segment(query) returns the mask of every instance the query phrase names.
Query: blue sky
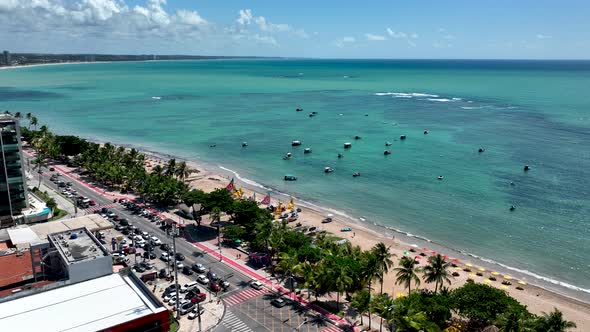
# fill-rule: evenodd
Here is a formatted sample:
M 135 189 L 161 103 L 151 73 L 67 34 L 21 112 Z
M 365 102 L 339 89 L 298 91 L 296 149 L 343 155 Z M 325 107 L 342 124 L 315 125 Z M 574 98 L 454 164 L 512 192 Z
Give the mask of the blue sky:
M 590 59 L 590 1 L 549 1 L 545 0 L 447 1 L 334 1 L 318 0 L 314 1 L 162 0 L 0 0 L 0 47 L 16 52 L 165 54 L 240 55 L 341 58 L 501 58 L 524 59 Z

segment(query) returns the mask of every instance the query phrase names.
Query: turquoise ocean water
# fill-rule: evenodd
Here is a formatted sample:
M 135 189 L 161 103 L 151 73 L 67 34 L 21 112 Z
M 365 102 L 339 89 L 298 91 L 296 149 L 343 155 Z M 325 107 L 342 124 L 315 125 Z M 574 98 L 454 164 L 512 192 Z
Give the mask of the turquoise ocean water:
M 221 61 L 121 63 L 38 67 L 0 71 L 0 110 L 32 112 L 55 131 L 144 148 L 235 170 L 246 178 L 313 203 L 342 211 L 350 216 L 426 238 L 437 243 L 514 268 L 531 282 L 542 282 L 551 288 L 562 287 L 570 295 L 588 300 L 590 289 L 590 154 L 590 62 L 491 61 L 284 60 L 227 60 Z M 299 176 L 298 182 L 283 182 L 282 177 L 288 173 Z M 392 154 L 384 157 L 385 141 L 391 141 Z M 302 147 L 291 148 L 291 140 L 302 140 Z M 290 151 L 295 156 L 286 162 L 281 156 Z M 323 174 L 324 166 L 334 167 L 335 173 Z M 314 149 L 312 154 L 302 155 L 305 146 Z M 345 142 L 354 144 L 351 150 L 342 149 Z M 523 165 L 531 165 L 531 171 L 524 173 Z M 247 148 L 240 147 L 243 140 L 250 144 Z M 357 171 L 363 174 L 357 178 L 350 176 Z M 307 115 L 314 110 L 318 115 L 312 118 Z

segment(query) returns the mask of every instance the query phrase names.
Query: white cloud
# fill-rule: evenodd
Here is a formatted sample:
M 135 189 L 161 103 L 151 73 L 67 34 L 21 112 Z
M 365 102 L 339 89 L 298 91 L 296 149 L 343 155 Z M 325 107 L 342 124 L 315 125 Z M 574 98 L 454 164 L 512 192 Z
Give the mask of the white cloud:
M 538 39 L 551 39 L 552 37 L 553 36 L 541 34 L 537 34 L 536 37 Z
M 178 10 L 176 15 L 177 15 L 179 22 L 189 25 L 200 26 L 206 25 L 209 23 L 199 15 L 198 12 L 194 11 L 182 10 Z
M 408 33 L 400 31 L 395 31 L 392 29 L 388 27 L 386 31 L 390 38 L 394 39 L 405 40 L 408 44 L 409 46 L 414 47 L 416 46 L 415 39 L 416 41 L 419 37 L 419 36 L 416 32 Z
M 368 41 L 384 41 L 388 39 L 385 36 L 372 34 L 368 33 L 364 35 Z
M 406 38 L 408 37 L 406 33 L 402 32 L 396 32 L 391 29 L 392 28 L 387 28 L 386 30 L 388 34 L 390 37 L 395 39 Z
M 356 42 L 356 39 L 353 37 L 349 36 L 345 36 L 334 41 L 333 43 L 338 47 L 344 47 L 346 43 L 347 44 L 351 44 Z
M 239 16 L 236 20 L 237 23 L 241 25 L 249 25 L 253 18 L 252 11 L 249 9 L 241 9 L 239 12 Z
M 291 26 L 287 24 L 281 23 L 273 23 L 268 20 L 263 16 L 255 16 L 251 9 L 241 9 L 238 14 L 239 15 L 236 21 L 240 27 L 240 30 L 246 31 L 250 25 L 255 25 L 261 32 L 270 33 L 276 33 L 287 32 L 295 36 L 302 38 L 307 38 L 310 36 L 302 29 L 296 29 Z

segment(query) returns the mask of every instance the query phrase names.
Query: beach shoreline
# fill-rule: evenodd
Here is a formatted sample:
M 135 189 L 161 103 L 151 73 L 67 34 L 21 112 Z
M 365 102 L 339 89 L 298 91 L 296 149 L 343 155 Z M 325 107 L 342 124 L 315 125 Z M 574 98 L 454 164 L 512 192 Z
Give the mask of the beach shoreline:
M 463 285 L 469 277 L 478 283 L 485 283 L 507 291 L 510 295 L 529 308 L 531 312 L 539 315 L 557 308 L 563 312 L 566 318 L 575 322 L 579 331 L 590 330 L 590 303 L 559 291 L 542 286 L 535 280 L 530 284 L 530 278 L 519 276 L 513 271 L 500 265 L 486 262 L 484 258 L 477 258 L 464 254 L 440 244 L 435 244 L 422 237 L 404 237 L 402 233 L 382 225 L 368 223 L 330 208 L 308 202 L 302 202 L 295 197 L 295 206 L 303 208 L 297 221 L 302 223 L 302 226 L 315 227 L 319 230 L 323 230 L 350 241 L 352 245 L 358 245 L 364 250 L 368 250 L 378 242 L 382 242 L 391 247 L 394 263 L 410 249 L 417 251 L 410 254 L 418 256 L 423 252 L 423 246 L 417 243 L 428 245 L 430 249 L 419 265 L 424 266 L 428 254 L 436 251 L 461 260 L 456 270 L 461 275 L 455 278 L 449 288 L 455 288 Z M 259 202 L 267 193 L 271 191 L 271 204 L 276 206 L 279 200 L 286 205 L 290 195 L 276 191 L 272 188 L 241 177 L 234 171 L 219 165 L 211 165 L 199 160 L 180 158 L 176 156 L 135 146 L 154 167 L 157 163 L 162 165 L 171 158 L 186 162 L 190 167 L 200 171 L 186 180 L 192 187 L 208 192 L 225 187 L 233 177 L 234 184 L 243 189 L 245 199 L 255 193 Z M 401 286 L 395 285 L 395 274 L 391 272 L 385 276 L 383 290 L 397 297 L 408 292 Z M 511 286 L 504 288 L 501 283 L 505 275 L 511 276 Z M 321 223 L 328 213 L 334 214 L 332 223 Z M 498 272 L 497 281 L 488 282 L 492 272 Z M 465 264 L 471 264 L 472 273 L 464 272 Z M 422 284 L 420 288 L 433 289 L 432 285 Z M 349 226 L 351 231 L 343 233 L 339 230 Z M 481 272 L 477 269 L 485 269 L 481 277 L 473 274 Z M 525 285 L 518 284 L 520 280 L 525 280 Z M 525 290 L 517 290 L 516 286 L 521 286 Z M 135 147 L 131 145 L 121 145 L 127 148 Z M 380 286 L 375 286 L 374 290 L 378 291 Z

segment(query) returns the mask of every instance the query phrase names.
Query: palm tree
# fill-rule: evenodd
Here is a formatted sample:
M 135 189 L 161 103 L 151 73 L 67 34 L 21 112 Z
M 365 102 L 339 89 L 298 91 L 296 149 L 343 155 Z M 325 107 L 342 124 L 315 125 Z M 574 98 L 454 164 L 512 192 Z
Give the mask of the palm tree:
M 283 272 L 283 277 L 281 282 L 288 278 L 290 279 L 290 286 L 291 292 L 294 292 L 294 280 L 293 275 L 295 270 L 298 263 L 295 253 L 292 254 L 284 252 L 280 254 L 280 261 L 278 265 L 278 270 Z
M 381 287 L 380 293 L 383 294 L 383 280 L 384 276 L 388 273 L 390 268 L 393 266 L 393 261 L 390 259 L 393 255 L 389 252 L 390 247 L 387 247 L 384 243 L 380 242 L 375 245 L 371 250 L 371 251 L 376 258 L 377 268 L 377 274 L 380 281 Z
M 159 165 L 154 166 L 152 169 L 152 174 L 156 174 L 158 175 L 162 174 L 163 170 L 162 166 L 158 164 Z
M 28 120 L 30 120 L 32 117 L 32 112 L 31 114 L 30 112 L 26 114 L 25 118 Z
M 451 263 L 446 261 L 440 254 L 428 257 L 428 265 L 424 267 L 424 281 L 427 283 L 435 282 L 435 288 L 434 292 L 436 293 L 440 284 L 441 286 L 445 281 L 449 284 L 451 284 L 451 280 L 452 274 L 447 270 L 451 267 Z
M 363 320 L 363 314 L 369 311 L 370 301 L 370 292 L 364 289 L 359 291 L 354 295 L 350 304 L 352 308 L 356 309 L 361 318 L 361 325 L 364 325 Z
M 164 168 L 164 175 L 169 176 L 174 176 L 176 173 L 176 160 L 173 158 L 169 160 L 167 164 Z
M 408 295 L 411 291 L 411 283 L 413 280 L 417 287 L 420 285 L 420 280 L 417 274 L 421 269 L 416 267 L 416 261 L 412 258 L 404 256 L 400 259 L 399 263 L 400 267 L 395 269 L 397 278 L 396 280 L 396 284 L 404 284 L 407 289 L 408 287 Z
M 311 263 L 306 261 L 306 262 L 301 263 L 297 264 L 294 268 L 294 273 L 295 273 L 303 277 L 304 281 L 303 287 L 307 288 L 308 294 L 308 300 L 310 300 L 310 296 L 311 288 L 314 284 L 315 280 L 314 279 L 315 270 L 313 269 L 315 268 Z
M 22 116 L 21 112 L 15 112 L 14 117 L 19 120 L 23 117 Z
M 331 277 L 333 289 L 337 292 L 337 309 L 339 312 L 339 302 L 340 294 L 346 290 L 353 280 L 349 275 L 349 271 L 348 266 L 342 265 L 338 265 L 331 271 L 332 279 Z
M 537 319 L 536 328 L 537 331 L 552 332 L 564 332 L 571 328 L 575 328 L 576 326 L 575 322 L 565 320 L 563 317 L 563 313 L 556 308 L 548 314 L 544 312 L 542 316 Z
M 188 166 L 184 160 L 177 165 L 175 170 L 175 174 L 179 180 L 184 182 L 184 180 L 188 177 L 189 177 L 192 172 L 192 171 Z
M 29 126 L 29 130 L 31 125 L 34 126 L 35 130 L 37 129 L 38 119 L 34 116 L 32 116 L 30 120 Z
M 48 165 L 43 154 L 39 153 L 38 153 L 36 157 L 33 162 L 33 163 L 37 165 L 37 170 L 39 178 L 39 183 L 37 187 L 38 188 L 40 189 L 41 181 L 42 178 L 41 173 L 41 168 Z

